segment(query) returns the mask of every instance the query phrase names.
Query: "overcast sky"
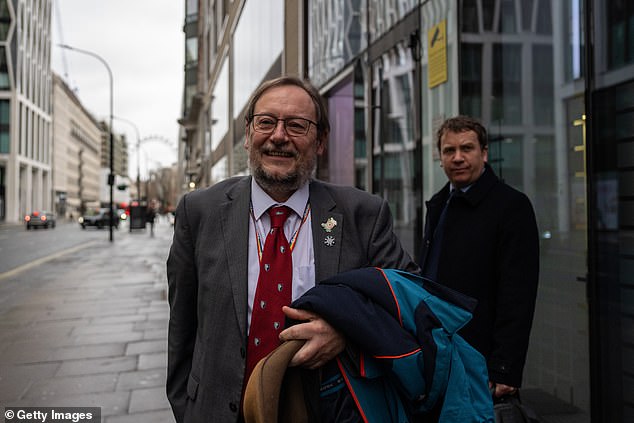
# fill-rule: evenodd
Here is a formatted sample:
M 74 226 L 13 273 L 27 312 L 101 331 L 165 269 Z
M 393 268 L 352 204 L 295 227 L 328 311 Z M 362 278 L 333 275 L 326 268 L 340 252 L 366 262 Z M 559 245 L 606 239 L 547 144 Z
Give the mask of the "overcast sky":
M 107 68 L 98 60 L 90 56 L 58 47 L 61 43 L 97 54 L 106 61 L 113 74 L 114 98 L 115 133 L 125 133 L 130 144 L 129 152 L 130 156 L 129 174 L 132 179 L 136 179 L 137 159 L 135 148 L 137 139 L 135 127 L 116 117 L 133 122 L 139 130 L 140 139 L 149 138 L 141 146 L 140 164 L 142 178 L 147 174 L 147 170 L 176 162 L 176 148 L 183 87 L 184 43 L 184 0 L 53 0 L 52 43 L 52 67 L 54 72 L 61 76 L 76 94 L 86 109 L 98 119 L 108 121 L 110 113 L 110 92 Z M 152 138 L 167 139 L 175 147 L 171 147 Z

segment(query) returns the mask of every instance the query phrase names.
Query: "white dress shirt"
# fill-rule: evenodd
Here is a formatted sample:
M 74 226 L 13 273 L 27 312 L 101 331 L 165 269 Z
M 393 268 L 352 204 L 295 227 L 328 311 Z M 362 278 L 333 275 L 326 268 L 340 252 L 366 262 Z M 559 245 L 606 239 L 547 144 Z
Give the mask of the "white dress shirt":
M 252 179 L 251 185 L 251 200 L 253 214 L 249 220 L 248 273 L 248 323 L 250 328 L 251 316 L 260 268 L 256 233 L 260 234 L 261 248 L 264 248 L 264 243 L 270 228 L 270 218 L 267 211 L 271 206 L 282 205 L 289 207 L 293 210 L 284 224 L 284 232 L 289 243 L 295 233 L 299 231 L 295 244 L 292 250 L 293 269 L 292 274 L 292 300 L 298 298 L 315 285 L 315 274 L 313 242 L 311 226 L 311 215 L 309 210 L 303 225 L 302 220 L 307 210 L 309 198 L 309 183 L 298 189 L 285 203 L 279 203 L 274 200 Z

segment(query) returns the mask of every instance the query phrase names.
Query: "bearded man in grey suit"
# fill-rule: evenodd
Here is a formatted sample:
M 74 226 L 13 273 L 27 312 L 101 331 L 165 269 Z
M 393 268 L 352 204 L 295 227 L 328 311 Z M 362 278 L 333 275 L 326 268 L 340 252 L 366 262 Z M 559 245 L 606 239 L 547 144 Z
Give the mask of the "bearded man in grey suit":
M 292 300 L 296 299 L 321 280 L 347 270 L 370 266 L 418 271 L 418 267 L 404 250 L 393 232 L 392 216 L 387 203 L 383 199 L 352 187 L 338 186 L 313 179 L 318 157 L 324 152 L 329 132 L 327 112 L 321 96 L 311 84 L 293 77 L 281 77 L 264 83 L 254 92 L 246 112 L 246 142 L 252 176 L 230 178 L 206 189 L 192 192 L 183 197 L 177 208 L 173 242 L 167 263 L 170 311 L 168 347 L 167 395 L 178 423 L 205 422 L 241 422 L 241 400 L 248 375 L 245 375 L 251 318 L 260 269 L 259 258 L 262 242 L 271 225 L 266 209 L 281 204 L 292 209 L 283 231 L 292 242 Z M 282 307 L 286 318 L 301 322 L 285 329 L 280 327 L 279 340 L 302 339 L 307 341 L 291 360 L 291 365 L 317 370 L 344 350 L 347 340 L 320 316 L 287 306 Z

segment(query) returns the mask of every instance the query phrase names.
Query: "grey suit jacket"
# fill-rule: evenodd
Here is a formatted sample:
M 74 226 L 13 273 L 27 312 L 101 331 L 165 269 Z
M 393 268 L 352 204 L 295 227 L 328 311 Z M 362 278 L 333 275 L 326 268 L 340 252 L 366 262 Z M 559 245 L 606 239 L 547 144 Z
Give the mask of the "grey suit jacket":
M 205 422 L 235 422 L 239 419 L 245 367 L 247 333 L 247 281 L 250 192 L 251 177 L 234 177 L 204 190 L 195 191 L 184 196 L 177 207 L 173 241 L 167 262 L 170 311 L 168 346 L 167 394 L 178 423 Z M 355 188 L 314 181 L 310 183 L 309 198 L 311 207 L 316 281 L 325 279 L 343 271 L 370 266 L 418 271 L 418 267 L 404 250 L 392 229 L 392 215 L 386 202 L 380 198 Z M 331 234 L 336 241 L 331 247 L 323 242 L 326 234 L 320 225 L 331 217 L 338 223 Z

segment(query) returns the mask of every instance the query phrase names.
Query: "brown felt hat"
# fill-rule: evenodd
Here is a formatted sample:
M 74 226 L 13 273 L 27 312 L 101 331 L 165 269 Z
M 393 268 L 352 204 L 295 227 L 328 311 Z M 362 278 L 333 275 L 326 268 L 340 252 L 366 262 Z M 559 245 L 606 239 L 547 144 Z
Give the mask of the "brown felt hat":
M 308 415 L 304 398 L 304 393 L 300 375 L 300 369 L 287 366 L 295 354 L 304 344 L 306 340 L 291 340 L 285 342 L 257 363 L 247 383 L 244 396 L 243 407 L 244 418 L 246 423 L 272 423 L 276 422 L 291 423 L 308 422 Z

